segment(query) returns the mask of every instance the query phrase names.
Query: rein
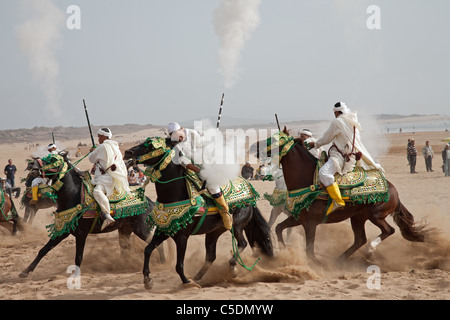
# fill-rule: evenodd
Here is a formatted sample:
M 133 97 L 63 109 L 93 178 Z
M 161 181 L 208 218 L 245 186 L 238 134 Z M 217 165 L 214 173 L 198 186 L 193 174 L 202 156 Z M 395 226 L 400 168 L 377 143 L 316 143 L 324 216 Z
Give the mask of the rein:
M 50 155 L 42 159 L 36 159 L 41 167 L 41 170 L 44 176 L 59 175 L 57 181 L 50 186 L 56 191 L 60 190 L 64 183 L 61 181 L 67 173 L 74 169 L 79 162 L 86 158 L 90 154 L 87 154 L 79 160 L 72 164 L 70 168 L 68 162 L 60 155 Z M 43 161 L 47 162 L 47 164 L 43 166 Z M 51 162 L 53 158 L 57 160 L 52 162 Z
M 175 150 L 167 147 L 163 138 L 158 137 L 153 139 L 148 137 L 144 144 L 147 148 L 151 144 L 155 149 L 143 155 L 136 158 L 137 162 L 141 164 L 147 160 L 156 158 L 162 155 L 161 159 L 156 163 L 152 165 L 148 165 L 146 169 L 143 173 L 150 178 L 153 183 L 157 182 L 163 184 L 172 182 L 178 180 L 184 179 L 187 177 L 185 176 L 178 177 L 165 181 L 158 180 L 162 177 L 161 171 L 165 170 L 172 160 L 175 155 Z

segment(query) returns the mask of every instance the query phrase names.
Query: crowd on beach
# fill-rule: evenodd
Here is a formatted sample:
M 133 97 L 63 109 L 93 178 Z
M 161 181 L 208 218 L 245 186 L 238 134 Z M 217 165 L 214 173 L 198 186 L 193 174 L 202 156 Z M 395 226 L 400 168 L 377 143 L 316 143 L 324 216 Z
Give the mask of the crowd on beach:
M 407 147 L 406 149 L 408 165 L 410 168 L 410 173 L 413 174 L 419 173 L 416 171 L 417 157 L 418 153 L 415 142 L 415 138 L 410 138 L 412 139 L 408 139 Z M 435 154 L 431 145 L 430 146 L 430 141 L 426 141 L 425 145 L 422 149 L 422 155 L 423 155 L 427 172 L 434 172 L 433 168 L 433 161 Z M 450 176 L 450 142 L 445 144 L 441 153 L 443 163 L 441 167 L 445 176 Z

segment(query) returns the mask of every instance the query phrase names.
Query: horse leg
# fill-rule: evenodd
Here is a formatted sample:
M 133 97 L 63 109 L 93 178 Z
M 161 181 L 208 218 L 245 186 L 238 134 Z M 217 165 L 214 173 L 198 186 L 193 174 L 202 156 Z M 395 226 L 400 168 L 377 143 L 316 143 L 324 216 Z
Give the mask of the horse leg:
M 35 206 L 34 208 L 30 208 L 28 209 L 32 211 L 29 213 L 29 217 L 28 222 L 31 226 L 33 222 L 35 217 L 38 210 Z
M 206 234 L 205 240 L 205 244 L 206 254 L 205 261 L 202 267 L 196 275 L 195 274 L 194 280 L 199 280 L 203 277 L 215 260 L 216 258 L 216 248 L 217 242 L 220 236 L 223 232 L 223 230 L 217 230 L 217 231 Z
M 28 218 L 29 220 L 30 214 L 29 208 L 26 204 L 25 208 L 24 217 L 23 219 L 25 223 L 28 223 Z
M 237 261 L 236 256 L 243 252 L 247 245 L 248 244 L 244 237 L 242 227 L 239 225 L 234 225 L 233 228 L 233 235 L 237 243 L 237 252 L 234 252 L 233 257 L 229 260 L 229 264 L 231 272 L 235 275 L 237 271 L 236 268 Z M 233 251 L 235 250 L 235 246 L 233 242 Z
M 132 232 L 136 235 L 142 240 L 148 243 L 149 241 L 150 236 L 152 235 L 143 215 L 139 215 L 136 219 L 135 223 L 133 223 L 133 228 Z M 160 257 L 160 261 L 163 265 L 166 261 L 164 247 L 161 245 L 156 248 L 158 251 Z
M 273 206 L 272 208 L 270 217 L 268 223 L 269 227 L 272 227 L 277 218 L 281 213 L 283 211 L 283 207 L 281 206 Z
M 341 262 L 349 257 L 357 250 L 367 242 L 367 239 L 365 231 L 365 222 L 367 221 L 367 217 L 364 215 L 356 215 L 351 218 L 351 224 L 354 235 L 354 241 L 353 245 L 348 248 L 337 260 Z
M 151 241 L 146 247 L 144 251 L 144 264 L 143 269 L 144 281 L 144 285 L 147 290 L 151 289 L 153 286 L 153 281 L 149 276 L 150 272 L 149 267 L 149 261 L 152 251 L 157 247 L 164 241 L 169 238 L 169 237 L 162 233 L 158 235 L 154 235 Z
M 319 262 L 315 255 L 314 250 L 314 245 L 316 232 L 317 224 L 313 222 L 311 222 L 303 224 L 305 232 L 306 248 L 306 253 L 309 259 L 316 263 L 320 263 Z
M 75 235 L 76 239 L 76 246 L 75 265 L 79 267 L 80 267 L 82 262 L 84 251 L 86 240 L 89 233 L 90 225 L 89 223 L 87 228 L 77 228 L 74 235 Z
M 56 239 L 50 239 L 44 247 L 39 251 L 37 256 L 29 266 L 24 270 L 20 273 L 19 277 L 24 278 L 28 277 L 33 270 L 34 272 L 34 270 L 42 258 L 52 249 L 56 246 L 63 240 L 69 236 L 69 232 L 65 234 L 60 236 L 55 238 Z
M 187 245 L 187 243 L 189 235 L 184 233 L 180 231 L 180 232 L 176 234 L 173 238 L 175 240 L 177 249 L 177 254 L 176 271 L 180 277 L 184 285 L 190 283 L 190 282 L 187 278 L 184 273 L 184 261 Z
M 131 227 L 122 225 L 118 228 L 119 238 L 119 243 L 121 250 L 121 254 L 124 254 L 125 252 L 129 252 L 130 248 L 130 238 L 132 231 Z
M 277 225 L 275 229 L 277 237 L 279 243 L 284 247 L 285 245 L 283 238 L 282 233 L 285 228 L 291 228 L 295 226 L 300 225 L 301 223 L 300 219 L 296 220 L 291 214 L 287 219 Z
M 393 234 L 394 234 L 395 230 L 393 227 L 388 224 L 384 217 L 383 218 L 379 217 L 374 217 L 372 216 L 369 220 L 378 227 L 379 227 L 382 232 L 382 233 L 368 244 L 367 248 L 366 257 L 369 258 L 372 256 L 377 246 L 384 240 Z

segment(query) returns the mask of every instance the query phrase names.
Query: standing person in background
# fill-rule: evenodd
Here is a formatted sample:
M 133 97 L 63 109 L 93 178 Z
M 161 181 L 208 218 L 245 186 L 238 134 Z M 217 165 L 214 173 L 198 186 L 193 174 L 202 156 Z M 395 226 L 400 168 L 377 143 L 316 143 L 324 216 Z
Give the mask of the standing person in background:
M 410 143 L 407 149 L 408 157 L 409 155 L 410 173 L 413 174 L 418 173 L 415 169 L 416 164 L 417 150 L 415 146 L 415 140 L 413 139 L 411 139 Z
M 434 156 L 434 153 L 432 148 L 429 143 L 429 141 L 426 141 L 426 145 L 423 147 L 422 151 L 425 161 L 427 172 L 433 172 L 432 167 L 432 160 Z
M 406 152 L 407 156 L 408 166 L 410 166 L 410 158 L 408 150 L 411 144 L 411 139 L 408 139 L 407 147 Z
M 6 183 L 8 183 L 12 189 L 15 185 L 15 174 L 17 170 L 16 166 L 12 164 L 12 159 L 9 159 L 7 164 L 4 169 L 4 173 L 6 176 Z
M 444 150 L 442 151 L 443 165 L 444 173 L 446 177 L 450 176 L 450 143 L 448 143 L 447 145 L 446 143 Z
M 245 162 L 247 163 L 242 167 L 241 172 L 241 176 L 245 179 L 253 179 L 253 175 L 254 169 L 250 164 L 249 162 Z

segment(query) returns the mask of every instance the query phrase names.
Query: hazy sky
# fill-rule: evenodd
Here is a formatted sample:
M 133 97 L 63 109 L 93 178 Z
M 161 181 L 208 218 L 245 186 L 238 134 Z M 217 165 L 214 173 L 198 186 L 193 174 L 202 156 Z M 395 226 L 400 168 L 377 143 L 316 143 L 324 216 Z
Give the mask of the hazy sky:
M 225 93 L 223 116 L 272 121 L 275 112 L 282 121 L 332 118 L 331 108 L 336 101 L 345 101 L 350 108 L 365 114 L 395 113 L 402 114 L 450 114 L 450 1 L 443 0 L 217 0 L 1 0 L 0 5 L 0 59 L 1 63 L 0 82 L 1 129 L 30 128 L 37 126 L 86 126 L 82 98 L 86 101 L 92 125 L 133 123 L 166 125 L 170 121 L 183 121 L 217 115 L 221 94 Z M 381 18 L 370 22 L 380 23 L 381 29 L 368 29 L 367 20 L 376 17 L 366 11 L 370 5 L 378 5 Z M 65 12 L 73 4 L 81 10 L 79 16 Z M 74 24 L 80 16 L 80 29 L 69 30 L 67 20 Z M 230 72 L 233 84 L 229 85 Z M 220 32 L 228 38 L 220 38 Z M 226 50 L 231 45 L 235 50 Z

